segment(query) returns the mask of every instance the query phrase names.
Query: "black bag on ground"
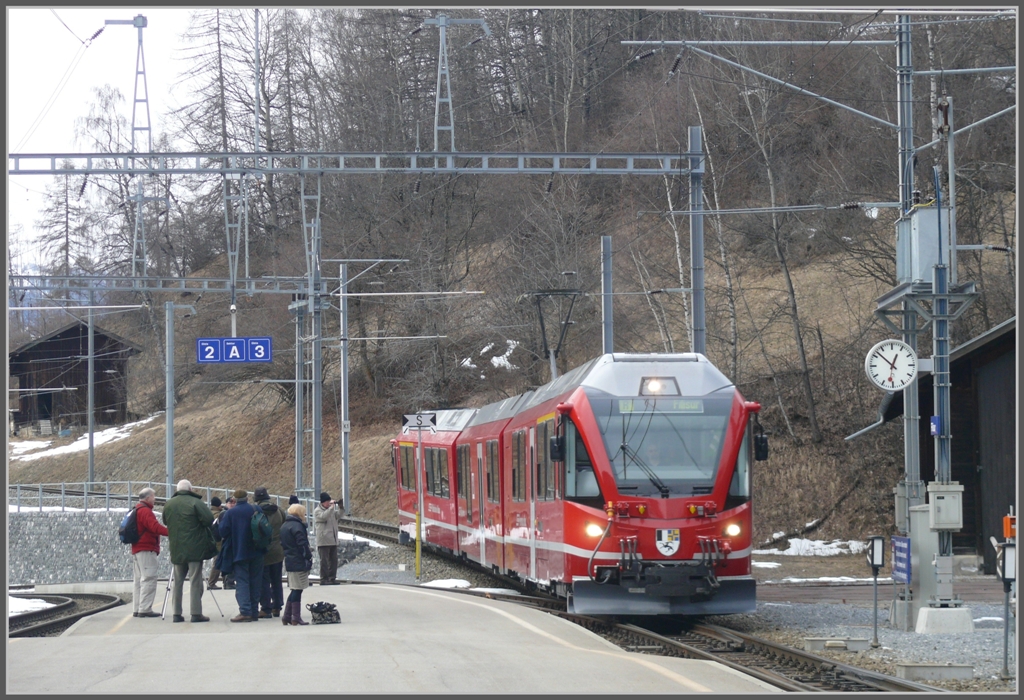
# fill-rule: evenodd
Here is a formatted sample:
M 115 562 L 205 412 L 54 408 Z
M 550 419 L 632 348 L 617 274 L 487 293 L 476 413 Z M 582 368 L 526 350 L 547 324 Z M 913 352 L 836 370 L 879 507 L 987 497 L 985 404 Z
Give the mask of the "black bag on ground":
M 131 545 L 138 543 L 140 536 L 138 529 L 137 518 L 137 508 L 132 507 L 129 512 L 125 515 L 120 524 L 118 534 L 121 543 Z
M 308 611 L 309 609 L 311 616 L 311 620 L 313 624 L 323 624 L 340 623 L 340 615 L 336 609 L 336 605 L 328 602 L 321 601 L 305 605 Z

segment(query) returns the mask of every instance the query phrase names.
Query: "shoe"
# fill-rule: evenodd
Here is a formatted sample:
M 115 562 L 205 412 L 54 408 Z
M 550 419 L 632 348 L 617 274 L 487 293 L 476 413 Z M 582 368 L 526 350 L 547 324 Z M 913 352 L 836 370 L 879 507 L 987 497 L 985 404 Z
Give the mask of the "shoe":
M 173 615 L 172 617 L 172 621 L 176 623 L 180 622 L 184 622 L 184 617 L 181 615 Z
M 270 618 L 273 616 L 270 610 L 265 610 L 263 611 L 262 611 L 258 614 L 258 618 L 264 618 L 262 619 Z
M 236 586 L 234 585 L 225 585 L 224 588 L 226 590 L 236 590 Z
M 254 619 L 250 615 L 240 614 L 229 620 L 232 622 L 248 622 Z
M 301 602 L 297 602 L 289 604 L 292 606 L 291 626 L 307 626 L 309 623 L 301 619 Z
M 273 617 L 280 617 L 281 615 L 281 608 L 273 608 L 272 613 Z
M 285 604 L 281 618 L 282 624 L 287 626 L 290 625 L 292 618 L 292 604 L 289 602 Z
M 139 613 L 137 612 L 133 612 L 133 617 L 136 617 L 136 619 L 139 615 Z
M 208 584 L 207 586 L 207 590 L 221 590 L 221 587 L 214 583 L 215 584 Z
M 137 617 L 156 618 L 161 617 L 160 613 L 156 613 L 155 611 L 149 611 L 147 612 L 141 612 L 137 613 Z
M 251 617 L 251 621 L 255 622 L 259 620 L 260 616 L 261 615 L 255 615 Z
M 206 616 L 199 614 L 201 615 L 192 615 L 189 621 L 195 623 L 198 622 L 203 622 L 210 621 L 210 618 Z

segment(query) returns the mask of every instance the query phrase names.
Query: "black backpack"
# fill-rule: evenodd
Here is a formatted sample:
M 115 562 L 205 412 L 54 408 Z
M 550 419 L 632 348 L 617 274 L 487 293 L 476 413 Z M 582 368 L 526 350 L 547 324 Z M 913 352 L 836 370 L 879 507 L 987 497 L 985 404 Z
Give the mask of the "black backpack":
M 268 518 L 262 509 L 259 505 L 255 505 L 255 511 L 250 521 L 250 527 L 253 544 L 256 550 L 265 551 L 269 549 L 272 539 L 273 530 Z
M 137 508 L 133 507 L 124 517 L 120 524 L 118 533 L 120 541 L 124 544 L 132 545 L 138 543 L 140 536 L 138 529 L 137 516 Z

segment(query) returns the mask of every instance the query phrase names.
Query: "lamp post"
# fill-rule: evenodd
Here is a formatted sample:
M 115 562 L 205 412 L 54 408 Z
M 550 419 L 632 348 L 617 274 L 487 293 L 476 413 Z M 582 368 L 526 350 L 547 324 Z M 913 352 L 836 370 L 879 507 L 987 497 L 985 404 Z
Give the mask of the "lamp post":
M 871 644 L 872 648 L 877 648 L 880 646 L 877 633 L 878 625 L 878 597 L 877 580 L 879 571 L 884 565 L 884 536 L 872 536 L 868 538 L 868 546 L 867 561 L 872 570 L 873 582 L 874 608 L 874 615 L 873 638 Z

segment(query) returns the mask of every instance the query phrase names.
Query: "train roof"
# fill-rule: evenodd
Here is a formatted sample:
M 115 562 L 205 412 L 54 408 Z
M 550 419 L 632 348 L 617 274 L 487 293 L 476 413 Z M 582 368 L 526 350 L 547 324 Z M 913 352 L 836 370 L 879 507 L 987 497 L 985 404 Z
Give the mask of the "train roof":
M 436 431 L 448 431 L 461 432 L 469 423 L 479 409 L 443 409 L 434 411 L 436 415 Z
M 681 393 L 686 396 L 705 396 L 723 388 L 732 387 L 733 383 L 701 353 L 653 353 L 641 354 L 609 353 L 593 359 L 534 390 L 480 408 L 466 427 L 474 426 L 510 418 L 519 412 L 541 404 L 557 396 L 567 393 L 580 386 L 597 390 L 613 396 L 637 396 L 642 378 L 653 376 L 673 376 L 679 378 Z

